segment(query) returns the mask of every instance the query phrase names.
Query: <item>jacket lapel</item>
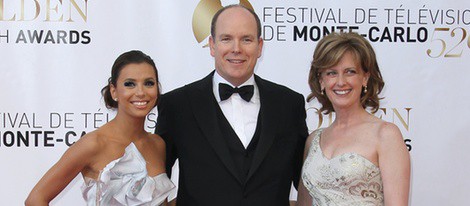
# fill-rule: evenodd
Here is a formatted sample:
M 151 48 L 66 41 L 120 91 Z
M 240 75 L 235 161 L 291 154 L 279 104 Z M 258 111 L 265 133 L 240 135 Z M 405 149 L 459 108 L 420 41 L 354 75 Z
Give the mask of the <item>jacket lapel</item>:
M 190 86 L 186 86 L 188 93 L 191 109 L 193 112 L 197 123 L 201 129 L 204 135 L 225 166 L 236 179 L 242 184 L 241 180 L 229 152 L 228 146 L 223 137 L 221 132 L 216 110 L 219 106 L 214 97 L 213 92 L 212 79 L 214 71 L 202 80 Z
M 275 99 L 276 93 L 270 89 L 272 88 L 267 87 L 264 80 L 255 75 L 255 80 L 259 90 L 261 106 L 260 108 L 261 122 L 261 128 L 260 137 L 253 159 L 246 181 L 248 181 L 250 178 L 258 168 L 266 156 L 274 141 L 276 132 L 276 128 L 278 128 L 276 119 L 278 119 L 278 112 L 276 108 L 279 101 Z

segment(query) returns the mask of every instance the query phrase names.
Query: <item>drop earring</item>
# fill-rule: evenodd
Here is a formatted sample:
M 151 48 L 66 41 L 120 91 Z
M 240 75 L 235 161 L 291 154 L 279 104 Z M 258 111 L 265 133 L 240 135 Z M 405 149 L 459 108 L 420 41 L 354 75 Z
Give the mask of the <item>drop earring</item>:
M 321 89 L 321 95 L 324 95 L 324 89 Z
M 367 91 L 367 86 L 368 85 L 364 86 L 364 93 L 367 93 L 368 89 Z
M 112 99 L 116 102 L 118 101 L 118 98 L 116 98 Z

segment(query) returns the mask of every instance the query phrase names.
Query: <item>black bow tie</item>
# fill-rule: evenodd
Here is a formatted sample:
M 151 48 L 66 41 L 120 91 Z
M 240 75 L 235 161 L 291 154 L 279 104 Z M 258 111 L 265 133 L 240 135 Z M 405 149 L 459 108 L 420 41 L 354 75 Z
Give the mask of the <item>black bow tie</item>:
M 222 101 L 223 101 L 227 99 L 234 93 L 238 93 L 241 97 L 243 99 L 248 102 L 249 102 L 253 95 L 254 90 L 254 86 L 253 85 L 249 85 L 243 86 L 239 88 L 238 87 L 234 88 L 228 85 L 223 83 L 219 83 L 219 94 Z

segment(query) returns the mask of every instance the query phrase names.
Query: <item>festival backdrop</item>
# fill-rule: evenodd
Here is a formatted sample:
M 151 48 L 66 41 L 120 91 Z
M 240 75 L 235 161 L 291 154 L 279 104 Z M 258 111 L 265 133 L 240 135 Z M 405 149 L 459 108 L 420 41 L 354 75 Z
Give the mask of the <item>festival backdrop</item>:
M 358 32 L 371 42 L 376 51 L 379 64 L 386 83 L 381 108 L 375 115 L 399 126 L 412 158 L 411 205 L 466 205 L 470 188 L 470 157 L 468 136 L 470 123 L 470 93 L 466 90 L 470 89 L 470 2 L 465 0 L 394 1 L 346 0 L 242 0 L 238 1 L 200 0 L 185 1 L 141 0 L 0 0 L 0 175 L 0 205 L 22 205 L 29 192 L 41 177 L 61 156 L 66 149 L 83 135 L 101 126 L 116 114 L 104 106 L 100 92 L 109 77 L 112 63 L 119 54 L 136 48 L 152 56 L 157 65 L 164 93 L 206 76 L 215 67 L 207 46 L 211 16 L 223 5 L 241 3 L 254 9 L 261 19 L 263 37 L 265 41 L 263 53 L 257 64 L 256 73 L 264 78 L 287 86 L 305 96 L 309 94 L 307 79 L 314 47 L 323 36 L 331 32 L 350 31 Z M 83 182 L 79 174 L 68 187 L 53 201 L 52 205 L 83 205 L 80 188 Z M 317 115 L 318 104 L 314 101 L 306 104 L 307 121 L 310 131 L 331 123 L 335 115 Z M 154 109 L 147 117 L 146 130 L 153 132 L 158 112 Z

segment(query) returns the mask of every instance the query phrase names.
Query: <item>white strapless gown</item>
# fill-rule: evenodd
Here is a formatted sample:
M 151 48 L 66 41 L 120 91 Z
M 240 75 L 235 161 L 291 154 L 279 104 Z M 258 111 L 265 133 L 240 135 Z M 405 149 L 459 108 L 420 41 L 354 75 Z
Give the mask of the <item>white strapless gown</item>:
M 175 187 L 165 172 L 154 177 L 149 177 L 146 168 L 146 161 L 132 142 L 130 145 L 126 147 L 124 155 L 117 159 L 112 161 L 101 171 L 97 180 L 90 178 L 85 178 L 85 182 L 82 186 L 82 194 L 88 206 L 123 206 L 132 205 L 153 206 L 162 204 Z

